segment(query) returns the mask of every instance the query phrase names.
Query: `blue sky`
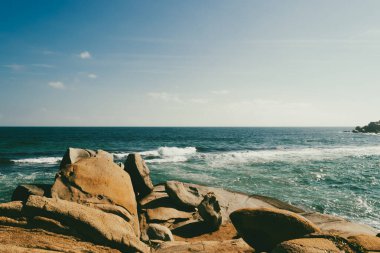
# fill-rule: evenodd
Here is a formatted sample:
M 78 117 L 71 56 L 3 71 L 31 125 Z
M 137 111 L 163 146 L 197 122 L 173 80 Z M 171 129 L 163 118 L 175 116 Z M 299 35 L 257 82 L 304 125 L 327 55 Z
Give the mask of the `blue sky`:
M 222 1 L 79 1 L 0 1 L 0 125 L 115 126 L 347 126 L 362 125 L 379 118 L 380 70 L 380 1 L 350 1 L 346 0 L 292 1 Z

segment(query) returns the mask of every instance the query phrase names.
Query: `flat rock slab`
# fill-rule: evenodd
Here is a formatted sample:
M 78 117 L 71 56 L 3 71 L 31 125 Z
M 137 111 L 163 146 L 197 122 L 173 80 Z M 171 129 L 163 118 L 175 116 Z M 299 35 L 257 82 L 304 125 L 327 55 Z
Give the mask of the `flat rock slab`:
M 309 212 L 307 213 L 301 213 L 301 215 L 311 221 L 315 224 L 320 228 L 322 232 L 335 234 L 345 238 L 352 236 L 358 235 L 362 234 L 375 236 L 380 231 L 367 225 L 351 222 L 339 217 L 331 215 L 323 214 L 315 212 Z
M 103 246 L 93 244 L 93 243 L 82 241 L 77 238 L 49 232 L 39 229 L 29 229 L 16 227 L 0 226 L 0 252 L 16 252 L 14 253 L 23 252 L 37 252 L 41 253 L 46 252 L 63 252 L 82 253 L 86 252 L 101 253 L 122 253 L 119 250 Z
M 349 241 L 352 242 L 356 243 L 362 246 L 365 250 L 369 251 L 380 252 L 380 237 L 375 236 L 363 235 L 356 235 L 358 236 L 353 236 L 348 238 Z
M 193 217 L 193 213 L 181 211 L 174 208 L 166 207 L 159 207 L 157 208 L 151 209 L 147 209 L 147 216 L 149 221 L 167 221 L 173 219 L 178 219 L 185 220 L 189 219 Z
M 174 253 L 172 252 L 181 253 L 193 252 L 204 253 L 233 253 L 231 252 L 240 253 L 251 253 L 256 252 L 241 239 L 233 239 L 235 240 L 217 241 L 209 241 L 187 242 L 166 242 L 160 245 L 160 247 L 153 252 L 160 253 Z

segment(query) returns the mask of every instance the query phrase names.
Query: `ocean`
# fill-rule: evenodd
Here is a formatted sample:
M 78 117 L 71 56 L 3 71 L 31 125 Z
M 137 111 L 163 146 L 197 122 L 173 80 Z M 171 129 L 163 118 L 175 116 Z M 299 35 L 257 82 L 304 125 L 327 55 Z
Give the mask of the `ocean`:
M 139 152 L 144 157 L 151 171 L 151 176 L 154 183 L 170 180 L 178 180 L 225 188 L 253 194 L 258 194 L 274 197 L 300 207 L 324 213 L 338 215 L 347 219 L 370 225 L 380 229 L 380 135 L 354 134 L 348 131 L 353 128 L 246 128 L 178 127 L 0 127 L 0 202 L 10 201 L 13 190 L 18 184 L 31 183 L 53 183 L 61 158 L 68 147 L 74 147 L 105 150 L 114 154 L 115 160 L 123 162 L 130 152 Z

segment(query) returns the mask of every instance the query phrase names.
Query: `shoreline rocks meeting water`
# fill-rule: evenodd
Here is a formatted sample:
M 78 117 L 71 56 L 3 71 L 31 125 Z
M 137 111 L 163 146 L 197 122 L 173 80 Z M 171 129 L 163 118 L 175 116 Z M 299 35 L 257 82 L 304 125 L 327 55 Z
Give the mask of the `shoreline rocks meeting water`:
M 379 230 L 366 225 L 351 222 L 339 217 L 301 209 L 276 199 L 258 195 L 250 195 L 225 189 L 175 181 L 169 181 L 154 185 L 151 180 L 149 168 L 139 154 L 129 154 L 124 164 L 115 164 L 112 154 L 101 150 L 96 151 L 69 147 L 63 157 L 53 185 L 36 184 L 32 185 L 19 185 L 14 191 L 11 202 L 0 204 L 0 252 L 155 252 L 159 253 L 176 252 L 269 252 L 277 253 L 368 252 L 380 252 Z
M 351 132 L 355 133 L 373 133 L 377 134 L 380 133 L 380 121 L 375 121 L 377 122 L 371 122 L 367 125 L 362 127 L 358 126 Z

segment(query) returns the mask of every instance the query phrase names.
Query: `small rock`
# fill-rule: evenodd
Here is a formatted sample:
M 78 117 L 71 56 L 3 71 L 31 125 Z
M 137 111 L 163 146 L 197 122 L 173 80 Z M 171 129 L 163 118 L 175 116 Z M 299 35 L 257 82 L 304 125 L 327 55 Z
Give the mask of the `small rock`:
M 26 201 L 30 195 L 44 196 L 49 197 L 51 193 L 50 194 L 51 189 L 51 185 L 45 184 L 22 184 L 18 186 L 17 186 L 12 195 L 12 201 L 18 201 L 16 200 L 22 201 Z
M 233 224 L 239 233 L 246 242 L 258 251 L 264 251 L 269 252 L 278 244 L 285 241 L 302 237 L 307 234 L 317 232 L 321 232 L 319 228 L 307 219 L 297 214 L 284 210 L 269 208 L 247 208 L 245 209 L 240 209 L 231 213 L 230 217 Z
M 347 239 L 351 242 L 352 242 L 356 243 L 360 245 L 367 251 L 379 251 L 380 253 L 380 238 L 376 236 L 364 235 L 358 235 L 356 236 L 352 236 Z
M 0 216 L 8 217 L 13 218 L 18 218 L 23 216 L 22 210 L 23 206 L 23 205 L 22 201 L 11 201 L 13 202 L 1 203 L 0 204 Z
M 170 241 L 174 241 L 174 239 L 172 233 L 167 227 L 158 224 L 150 223 L 147 232 L 150 240 L 155 240 Z
M 222 222 L 222 218 L 221 209 L 219 204 L 214 193 L 210 192 L 204 196 L 204 198 L 198 207 L 198 211 L 200 215 L 204 221 L 206 223 L 210 226 L 212 230 L 217 230 L 220 226 Z
M 193 208 L 193 209 L 199 205 L 202 200 L 202 197 L 197 188 L 195 187 L 185 185 L 181 182 L 175 181 L 167 181 L 165 185 L 165 188 L 167 193 L 172 200 L 178 205 L 182 207 L 189 208 Z
M 145 196 L 151 192 L 154 187 L 150 177 L 150 171 L 145 162 L 142 158 L 140 154 L 129 154 L 125 163 L 124 169 L 130 174 L 135 193 L 140 197 L 140 198 Z
M 283 242 L 275 247 L 272 252 L 273 253 L 327 253 L 325 252 L 332 253 L 341 253 L 342 251 L 338 248 L 337 248 L 333 242 L 327 239 L 319 238 L 304 238 L 300 239 L 296 239 Z
M 151 221 L 165 221 L 178 219 L 182 220 L 186 220 L 192 218 L 192 213 L 187 212 L 168 207 L 160 207 L 152 209 L 147 209 L 147 216 L 150 222 Z

